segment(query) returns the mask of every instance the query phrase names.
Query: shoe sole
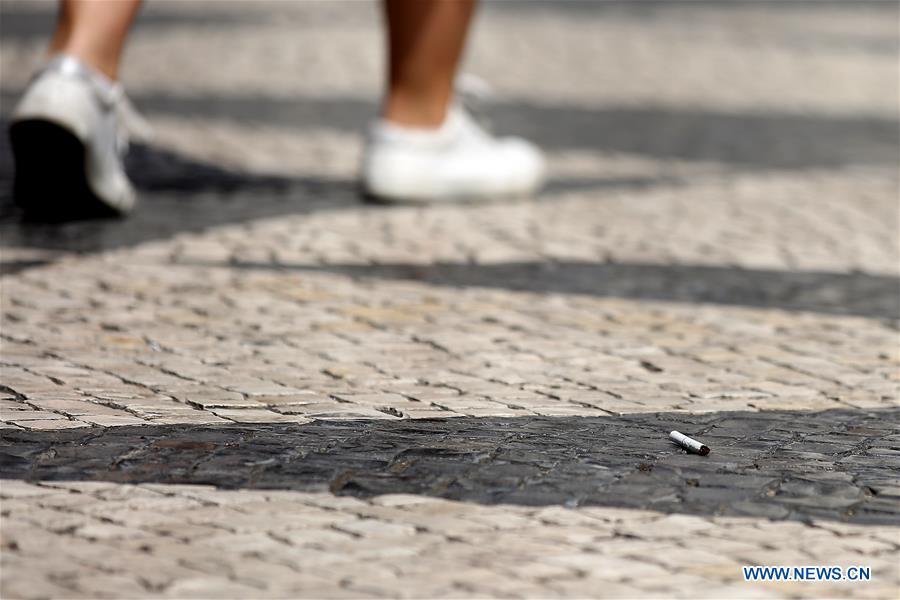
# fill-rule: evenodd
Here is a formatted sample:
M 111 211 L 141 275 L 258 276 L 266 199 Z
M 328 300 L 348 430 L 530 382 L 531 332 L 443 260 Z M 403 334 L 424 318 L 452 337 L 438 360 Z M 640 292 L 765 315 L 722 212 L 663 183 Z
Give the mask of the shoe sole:
M 9 134 L 15 163 L 15 174 L 13 190 L 16 204 L 23 210 L 23 220 L 54 223 L 78 220 L 118 217 L 122 214 L 97 196 L 90 187 L 86 172 L 86 148 L 82 141 L 68 129 L 51 121 L 36 119 L 17 121 L 10 126 Z

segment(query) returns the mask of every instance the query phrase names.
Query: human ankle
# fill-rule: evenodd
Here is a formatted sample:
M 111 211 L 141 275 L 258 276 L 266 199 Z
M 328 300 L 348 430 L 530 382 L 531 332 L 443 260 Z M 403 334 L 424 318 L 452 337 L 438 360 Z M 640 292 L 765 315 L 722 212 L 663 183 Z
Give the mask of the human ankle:
M 438 129 L 445 122 L 448 112 L 449 102 L 445 100 L 438 100 L 415 98 L 408 98 L 401 96 L 391 95 L 386 102 L 382 114 L 382 118 L 392 124 L 403 127 L 422 129 Z
M 116 82 L 118 79 L 118 60 L 106 57 L 101 54 L 83 48 L 70 46 L 66 46 L 58 49 L 51 49 L 51 55 L 67 55 L 75 58 L 86 66 L 91 68 L 108 78 L 110 82 Z

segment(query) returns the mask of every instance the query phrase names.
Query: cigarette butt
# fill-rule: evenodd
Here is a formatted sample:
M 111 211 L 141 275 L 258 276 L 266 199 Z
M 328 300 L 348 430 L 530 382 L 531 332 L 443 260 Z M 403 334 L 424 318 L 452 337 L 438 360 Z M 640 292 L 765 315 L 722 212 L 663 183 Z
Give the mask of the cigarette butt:
M 670 440 L 689 452 L 694 452 L 702 456 L 708 455 L 710 451 L 709 447 L 677 431 L 672 431 L 669 436 Z

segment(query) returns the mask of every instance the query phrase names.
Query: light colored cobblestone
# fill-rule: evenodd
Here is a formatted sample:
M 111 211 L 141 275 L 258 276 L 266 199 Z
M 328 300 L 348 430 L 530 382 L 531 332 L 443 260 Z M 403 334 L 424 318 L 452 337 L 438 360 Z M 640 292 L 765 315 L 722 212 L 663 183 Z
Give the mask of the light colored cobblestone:
M 830 564 L 868 564 L 878 576 L 862 597 L 877 597 L 898 584 L 895 562 L 897 527 L 860 528 L 840 525 L 811 529 L 804 523 L 782 523 L 768 527 L 756 519 L 660 515 L 650 512 L 603 508 L 570 509 L 505 506 L 485 507 L 454 502 L 392 496 L 373 499 L 377 503 L 331 501 L 331 496 L 296 493 L 284 494 L 291 502 L 266 501 L 267 492 L 205 491 L 207 501 L 223 500 L 217 510 L 232 513 L 228 520 L 209 512 L 210 520 L 236 527 L 213 535 L 187 525 L 181 545 L 173 545 L 155 523 L 132 523 L 130 538 L 117 523 L 122 511 L 94 492 L 90 516 L 71 506 L 59 518 L 48 518 L 56 509 L 37 517 L 38 529 L 33 529 L 34 511 L 26 505 L 5 506 L 4 559 L 8 564 L 26 564 L 34 552 L 43 553 L 43 577 L 78 596 L 132 588 L 134 595 L 177 595 L 214 589 L 240 596 L 288 593 L 306 595 L 356 592 L 389 596 L 420 585 L 423 593 L 438 593 L 439 588 L 460 596 L 504 595 L 509 589 L 528 596 L 545 587 L 550 595 L 617 595 L 616 590 L 647 593 L 664 592 L 670 579 L 702 595 L 727 589 L 742 597 L 779 597 L 783 594 L 842 596 L 849 589 L 846 584 L 784 585 L 734 583 L 743 563 L 771 563 L 773 533 L 779 532 L 778 560 L 821 561 L 812 551 L 827 547 Z M 103 574 L 80 571 L 62 558 L 75 549 L 36 543 L 34 538 L 53 534 L 64 521 L 82 519 L 78 535 L 104 547 L 98 558 L 114 556 Z M 152 486 L 107 486 L 124 497 L 132 494 L 156 496 L 170 526 L 195 521 L 199 510 L 178 495 L 163 495 Z M 420 531 L 419 521 L 432 522 L 438 508 L 472 527 L 450 538 Z M 4 481 L 0 495 L 69 497 L 69 490 Z M 147 548 L 145 556 L 155 567 L 148 580 L 130 568 L 126 552 L 136 546 Z M 270 524 L 293 520 L 303 527 L 291 533 L 266 533 L 257 526 L 236 516 Z M 308 529 L 312 514 L 332 514 L 339 524 L 336 529 Z M 495 526 L 514 518 L 521 523 L 495 529 L 488 535 L 472 535 L 488 524 Z M 358 518 L 382 504 L 397 506 L 376 518 Z M 403 553 L 389 550 L 398 536 L 406 541 Z M 453 569 L 442 576 L 429 565 L 451 565 Z M 204 548 L 216 549 L 215 560 L 204 562 Z M 872 545 L 872 532 L 894 541 Z M 110 522 L 87 525 L 92 514 Z M 311 550 L 301 558 L 295 554 L 298 545 Z M 313 513 L 302 505 L 330 507 Z M 719 536 L 729 538 L 733 544 L 716 545 Z M 678 552 L 684 546 L 695 548 L 695 553 Z M 95 559 L 83 554 L 80 560 L 86 564 Z M 539 525 L 552 518 L 556 526 Z M 515 580 L 496 576 L 505 571 Z M 317 568 L 327 558 L 328 569 Z M 475 562 L 458 561 L 466 555 Z

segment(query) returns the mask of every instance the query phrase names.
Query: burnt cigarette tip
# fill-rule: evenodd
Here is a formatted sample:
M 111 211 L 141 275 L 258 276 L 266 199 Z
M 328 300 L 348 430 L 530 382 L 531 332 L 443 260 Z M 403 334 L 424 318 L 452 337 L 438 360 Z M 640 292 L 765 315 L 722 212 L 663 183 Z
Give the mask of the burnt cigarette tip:
M 698 452 L 701 456 L 705 456 L 709 454 L 710 453 L 710 449 L 706 445 L 702 445 L 699 450 Z

